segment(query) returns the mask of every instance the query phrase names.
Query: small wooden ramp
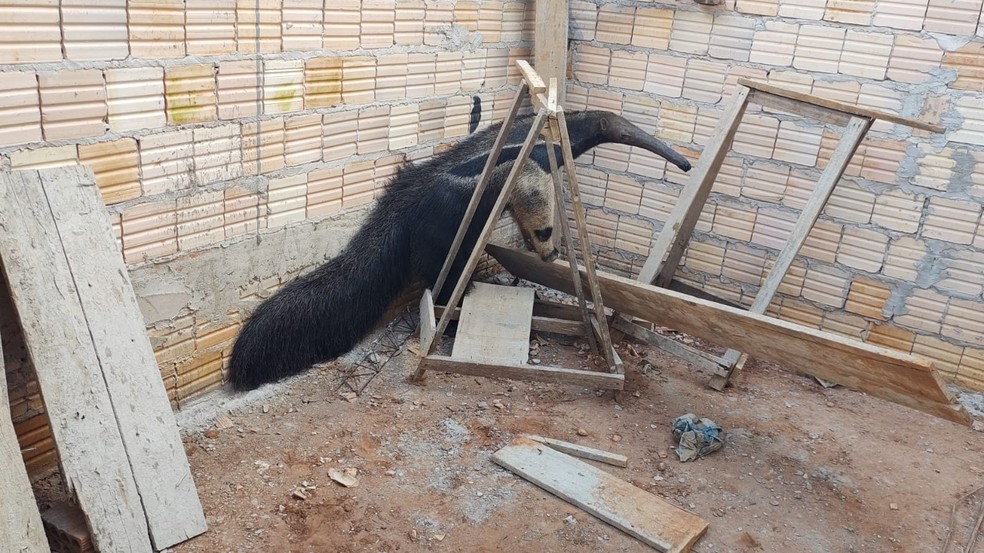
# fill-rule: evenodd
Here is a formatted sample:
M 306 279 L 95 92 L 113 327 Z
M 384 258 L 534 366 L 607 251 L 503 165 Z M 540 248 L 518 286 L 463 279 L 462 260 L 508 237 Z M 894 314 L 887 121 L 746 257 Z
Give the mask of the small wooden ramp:
M 781 364 L 871 395 L 967 426 L 971 425 L 972 418 L 947 391 L 930 361 L 917 357 L 788 322 L 726 306 L 639 282 L 599 272 L 598 281 L 608 305 L 616 311 L 664 326 L 674 328 L 716 345 L 735 348 L 759 358 Z M 545 263 L 526 253 L 490 244 L 485 249 L 514 276 L 569 293 L 574 289 L 567 266 L 556 263 Z M 583 268 L 580 273 L 582 280 L 587 278 Z
M 517 365 L 526 364 L 528 356 L 534 298 L 534 289 L 489 284 L 476 282 L 472 291 L 463 298 L 461 315 L 451 357 L 456 360 Z

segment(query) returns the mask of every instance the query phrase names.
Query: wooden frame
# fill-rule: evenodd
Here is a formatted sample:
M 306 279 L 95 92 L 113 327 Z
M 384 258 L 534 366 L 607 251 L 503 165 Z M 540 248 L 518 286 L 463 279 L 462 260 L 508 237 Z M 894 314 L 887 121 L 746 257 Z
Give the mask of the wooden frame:
M 584 206 L 581 201 L 564 110 L 558 101 L 558 79 L 551 77 L 549 87 L 526 61 L 520 59 L 516 64 L 524 78 L 498 135 L 433 289 L 424 290 L 420 304 L 421 332 L 421 359 L 412 379 L 420 381 L 427 370 L 515 379 L 566 383 L 620 391 L 624 383 L 623 365 L 612 345 L 607 316 L 591 256 L 591 244 L 586 229 Z M 437 349 L 450 321 L 461 316 L 460 304 L 469 281 L 527 161 L 542 132 L 547 150 L 551 176 L 557 201 L 561 233 L 567 247 L 569 271 L 575 284 L 573 292 L 578 300 L 580 321 L 553 317 L 532 316 L 531 328 L 587 337 L 592 349 L 604 355 L 609 367 L 608 373 L 554 367 L 519 365 L 471 358 L 467 360 L 437 354 Z M 435 306 L 433 302 L 445 285 L 449 273 L 512 128 L 523 100 L 528 93 L 539 107 L 534 121 L 484 227 L 446 306 Z M 563 156 L 569 194 L 575 215 L 575 227 L 588 274 L 586 283 L 591 302 L 590 308 L 580 280 L 572 277 L 579 274 L 572 232 L 564 208 L 564 189 L 553 145 L 559 144 Z
M 664 225 L 637 279 L 640 282 L 665 288 L 669 287 L 686 248 L 745 111 L 750 103 L 815 119 L 844 127 L 842 136 L 808 201 L 749 310 L 753 313 L 764 314 L 775 295 L 783 279 L 847 167 L 853 155 L 876 118 L 933 132 L 944 132 L 941 126 L 794 91 L 762 82 L 741 78 L 731 103 L 721 118 L 678 201 Z M 719 358 L 671 340 L 619 316 L 613 323 L 614 328 L 679 356 L 712 372 L 708 385 L 719 392 L 727 386 L 733 373 L 743 367 L 749 357 L 732 348 Z
M 826 332 L 710 301 L 633 280 L 599 272 L 597 278 L 611 308 L 626 315 L 677 329 L 714 344 L 733 347 L 747 353 L 845 386 L 884 400 L 906 406 L 966 426 L 972 423 L 970 415 L 952 396 L 939 378 L 932 363 L 924 359 Z M 486 249 L 505 269 L 515 276 L 567 293 L 572 293 L 573 284 L 564 263 L 544 264 L 535 255 L 490 243 Z M 578 276 L 585 281 L 588 277 L 587 270 L 581 269 Z

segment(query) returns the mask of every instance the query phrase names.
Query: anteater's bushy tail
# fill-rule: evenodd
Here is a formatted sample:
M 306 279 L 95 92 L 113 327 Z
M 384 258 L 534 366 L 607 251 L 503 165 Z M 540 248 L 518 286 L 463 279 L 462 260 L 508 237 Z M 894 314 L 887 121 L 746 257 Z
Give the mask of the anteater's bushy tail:
M 244 325 L 233 348 L 230 366 L 230 381 L 237 390 L 247 390 L 303 372 L 314 364 L 331 360 L 353 349 L 363 337 L 371 331 L 390 305 L 407 285 L 409 278 L 406 259 L 409 254 L 407 242 L 399 237 L 399 230 L 379 221 L 371 221 L 356 234 L 342 253 L 316 269 L 290 282 L 258 307 Z

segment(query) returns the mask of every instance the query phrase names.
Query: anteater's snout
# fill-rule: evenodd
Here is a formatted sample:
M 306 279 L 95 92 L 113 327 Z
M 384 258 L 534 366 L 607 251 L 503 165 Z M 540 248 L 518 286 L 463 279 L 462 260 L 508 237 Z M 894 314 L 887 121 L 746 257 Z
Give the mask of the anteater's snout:
M 559 257 L 559 252 L 557 248 L 554 248 L 551 252 L 542 257 L 543 262 L 552 262 Z

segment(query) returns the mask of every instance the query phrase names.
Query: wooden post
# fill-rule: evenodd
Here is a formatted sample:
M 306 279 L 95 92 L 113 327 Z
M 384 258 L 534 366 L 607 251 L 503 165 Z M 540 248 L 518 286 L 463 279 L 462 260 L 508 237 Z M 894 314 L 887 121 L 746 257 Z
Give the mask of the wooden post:
M 567 54 L 568 46 L 568 2 L 564 0 L 535 0 L 536 8 L 536 24 L 534 48 L 534 65 L 537 73 L 546 81 L 556 77 L 558 85 L 558 100 L 562 106 L 566 95 Z
M 751 313 L 764 314 L 777 291 L 781 282 L 817 220 L 837 184 L 840 180 L 856 150 L 873 123 L 872 119 L 861 116 L 852 116 L 827 166 L 821 175 L 816 186 L 788 238 L 776 261 L 749 310 Z M 721 368 L 709 381 L 709 385 L 716 390 L 723 390 L 733 373 L 747 358 L 738 351 L 730 348 L 722 357 Z
M 3 468 L 0 472 L 0 541 L 4 542 L 0 550 L 24 553 L 46 553 L 50 550 L 34 495 L 23 460 L 12 421 L 8 403 L 8 395 L 2 349 L 0 344 L 0 464 Z

